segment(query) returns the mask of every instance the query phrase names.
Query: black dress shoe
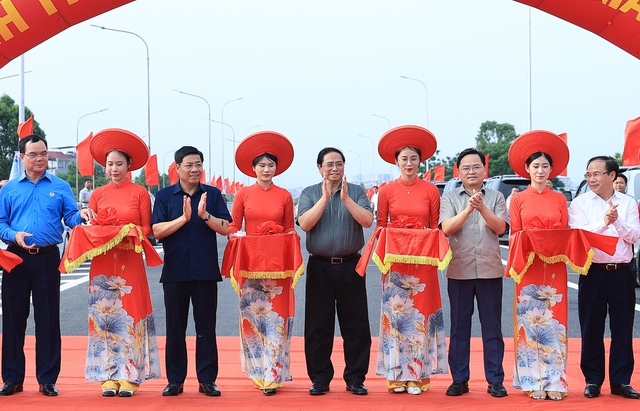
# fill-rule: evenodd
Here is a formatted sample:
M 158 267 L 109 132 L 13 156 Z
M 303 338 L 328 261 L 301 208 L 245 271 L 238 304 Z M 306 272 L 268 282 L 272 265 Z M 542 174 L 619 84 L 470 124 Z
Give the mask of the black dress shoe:
M 616 395 L 620 395 L 625 398 L 634 399 L 640 399 L 640 393 L 634 390 L 630 385 L 626 384 L 622 384 L 618 385 L 611 385 L 611 394 Z
M 264 395 L 269 396 L 275 395 L 277 391 L 276 392 L 276 388 L 271 388 L 269 389 L 263 389 L 263 391 Z
M 328 384 L 321 383 L 319 382 L 315 382 L 317 383 L 313 383 L 313 384 L 309 391 L 311 396 L 312 395 L 323 395 L 330 390 L 330 388 Z
M 172 382 L 168 382 L 170 383 L 164 388 L 162 392 L 162 396 L 177 396 L 182 393 L 183 393 L 183 383 Z
M 502 382 L 493 382 L 495 383 L 490 383 L 488 384 L 487 393 L 491 393 L 491 396 L 500 398 L 501 397 L 506 397 L 508 394 Z
M 15 393 L 22 392 L 23 390 L 23 384 L 21 383 L 17 383 L 9 381 L 8 381 L 4 383 L 4 385 L 0 390 L 0 395 L 7 396 L 12 395 Z
M 46 383 L 44 384 L 40 384 L 39 387 L 39 392 L 46 396 L 57 396 L 58 394 L 58 390 L 55 385 L 56 384 L 50 383 Z
M 585 397 L 590 398 L 595 398 L 599 396 L 600 394 L 600 386 L 596 384 L 587 384 L 585 388 L 584 393 Z
M 204 382 L 199 384 L 199 392 L 204 393 L 208 396 L 220 396 L 221 392 L 217 386 L 214 381 L 206 381 Z
M 469 393 L 469 389 L 468 382 L 464 381 L 453 381 L 453 382 L 448 388 L 446 391 L 446 395 L 449 396 L 460 396 L 465 393 Z
M 346 390 L 356 395 L 367 395 L 368 391 L 364 384 L 360 382 L 352 384 L 346 386 Z

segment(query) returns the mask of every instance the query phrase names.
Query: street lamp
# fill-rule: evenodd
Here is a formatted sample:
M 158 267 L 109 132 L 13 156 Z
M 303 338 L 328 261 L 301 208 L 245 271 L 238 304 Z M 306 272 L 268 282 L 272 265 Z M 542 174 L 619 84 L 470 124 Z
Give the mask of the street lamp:
M 371 142 L 372 150 L 372 174 L 371 181 L 373 186 L 374 184 L 374 174 L 375 176 L 374 167 L 375 153 L 374 148 L 374 144 L 373 140 L 369 137 L 362 135 L 358 135 L 359 137 L 367 139 Z
M 388 122 L 389 128 L 390 130 L 392 127 L 390 120 L 387 117 L 375 114 L 372 114 L 372 116 L 384 119 Z
M 133 32 L 122 30 L 109 28 L 92 24 L 91 26 L 105 30 L 124 33 L 133 35 L 140 39 L 144 44 L 146 49 L 147 69 L 147 95 L 148 105 L 147 109 L 148 113 L 148 117 L 147 121 L 148 125 L 148 135 L 147 133 L 148 140 L 148 144 L 149 152 L 151 152 L 151 148 L 150 115 L 150 68 L 149 49 L 147 44 L 145 40 L 139 35 Z
M 164 173 L 163 178 L 163 187 L 167 187 L 166 182 L 165 175 L 168 174 L 168 171 L 165 164 L 166 156 L 171 153 L 176 153 L 174 152 L 178 150 L 173 150 L 164 154 L 163 159 L 163 163 L 162 161 Z
M 174 91 L 203 100 L 207 104 L 208 108 L 208 120 L 209 118 L 208 127 L 208 140 L 209 172 L 209 177 L 212 177 L 211 170 L 212 159 L 211 156 L 211 110 L 209 102 L 205 98 L 198 95 L 193 94 L 184 92 L 176 89 Z
M 79 118 L 77 122 L 76 133 L 76 196 L 79 192 L 79 187 L 78 180 L 79 176 L 78 163 L 78 158 L 77 147 L 79 143 L 79 122 L 85 117 L 102 112 L 108 110 L 108 108 L 106 108 L 101 110 L 88 113 L 83 115 Z
M 255 125 L 257 126 L 252 126 L 246 129 L 245 134 L 245 138 L 248 134 L 248 131 L 252 129 L 261 127 L 261 125 Z
M 361 168 L 362 164 L 361 160 L 361 156 L 358 152 L 351 150 L 349 150 L 349 151 L 358 155 L 359 159 L 359 175 L 358 182 L 361 183 L 362 183 L 361 178 L 362 180 L 362 172 Z
M 233 137 L 231 141 L 233 141 L 234 147 L 233 145 L 234 152 L 235 150 L 235 143 L 236 145 L 235 136 L 235 131 L 233 127 L 230 124 L 214 120 L 210 120 L 213 122 L 221 124 L 224 129 L 224 127 L 225 125 L 232 129 Z M 235 161 L 232 163 L 234 164 L 233 171 L 233 180 L 235 183 L 235 171 L 236 167 L 235 165 Z
M 422 84 L 425 90 L 425 95 L 426 115 L 426 128 L 428 128 L 428 91 L 427 87 L 424 82 L 416 78 L 413 78 L 405 76 L 399 76 L 402 78 L 410 80 L 416 81 Z
M 221 137 L 222 145 L 222 178 L 224 181 L 224 123 L 224 109 L 227 104 L 243 99 L 243 97 L 241 97 L 236 99 L 228 101 L 227 102 L 223 104 L 221 111 L 221 127 L 222 139 Z M 235 165 L 234 167 L 234 173 L 235 171 Z

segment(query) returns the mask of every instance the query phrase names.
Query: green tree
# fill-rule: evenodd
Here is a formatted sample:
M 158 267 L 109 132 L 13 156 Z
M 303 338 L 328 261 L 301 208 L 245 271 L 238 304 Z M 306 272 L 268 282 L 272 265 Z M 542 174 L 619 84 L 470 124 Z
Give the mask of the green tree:
M 489 174 L 487 177 L 506 174 L 512 174 L 514 173 L 509 164 L 508 159 L 508 152 L 511 144 L 517 136 L 514 126 L 507 123 L 498 123 L 494 121 L 485 121 L 480 127 L 476 140 L 476 145 L 477 149 L 489 155 Z
M 72 161 L 67 168 L 68 172 L 66 173 L 61 173 L 57 174 L 58 177 L 68 182 L 72 188 L 76 198 L 78 194 L 76 191 L 76 163 Z M 105 168 L 96 162 L 94 162 L 94 174 L 93 178 L 94 184 L 94 188 L 106 185 L 109 181 L 105 173 Z M 84 187 L 84 180 L 91 177 L 82 176 L 78 175 L 78 184 L 80 190 Z
M 15 151 L 18 151 L 18 142 L 17 127 L 19 123 L 19 108 L 10 96 L 3 94 L 0 98 L 0 179 L 4 179 L 8 178 L 10 173 Z M 46 137 L 45 133 L 40 127 L 38 122 L 34 119 L 34 133 L 39 135 L 44 138 Z M 25 117 L 29 118 L 32 111 L 25 107 Z

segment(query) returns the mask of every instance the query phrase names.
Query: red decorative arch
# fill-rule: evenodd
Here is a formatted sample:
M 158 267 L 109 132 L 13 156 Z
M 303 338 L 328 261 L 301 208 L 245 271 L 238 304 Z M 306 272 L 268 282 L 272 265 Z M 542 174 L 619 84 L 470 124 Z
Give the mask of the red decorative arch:
M 640 59 L 640 0 L 514 0 L 539 9 L 594 33 L 636 57 Z
M 0 0 L 0 69 L 12 60 L 39 44 L 70 27 L 88 19 L 128 3 L 134 0 Z

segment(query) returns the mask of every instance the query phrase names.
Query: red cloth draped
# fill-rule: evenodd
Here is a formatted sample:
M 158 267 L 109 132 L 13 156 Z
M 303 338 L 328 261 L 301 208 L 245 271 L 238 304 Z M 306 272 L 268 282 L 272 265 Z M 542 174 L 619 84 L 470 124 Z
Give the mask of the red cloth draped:
M 437 266 L 439 270 L 444 270 L 448 265 L 452 257 L 452 253 L 444 233 L 440 230 L 382 227 L 378 227 L 368 242 L 355 270 L 364 277 L 368 262 L 373 253 L 373 260 L 384 275 L 389 271 L 393 263 L 404 263 L 430 265 Z
M 149 241 L 142 233 L 142 229 L 134 224 L 118 225 L 106 225 L 110 223 L 115 223 L 112 213 L 106 212 L 98 215 L 98 219 L 105 225 L 77 225 L 72 231 L 67 248 L 61 260 L 59 268 L 60 272 L 65 273 L 72 272 L 85 261 L 105 252 L 122 243 L 127 241 L 137 253 L 145 252 L 147 266 L 157 266 L 164 263 Z
M 610 255 L 615 253 L 618 237 L 602 235 L 579 229 L 536 229 L 520 231 L 512 235 L 509 242 L 509 257 L 507 263 L 505 276 L 514 278 L 518 284 L 537 256 L 546 263 L 565 262 L 571 269 L 580 274 L 586 274 L 590 266 L 593 255 L 593 248 L 597 248 Z
M 0 265 L 6 272 L 10 272 L 14 267 L 23 262 L 22 258 L 6 250 L 0 249 Z
M 223 262 L 221 271 L 223 276 L 230 278 L 236 291 L 242 277 L 247 278 L 293 278 L 292 289 L 296 285 L 298 279 L 304 271 L 304 266 L 302 254 L 300 250 L 300 239 L 296 233 L 282 234 L 245 236 L 237 236 L 230 238 L 224 253 Z

